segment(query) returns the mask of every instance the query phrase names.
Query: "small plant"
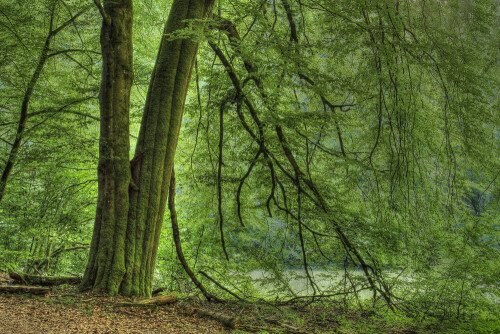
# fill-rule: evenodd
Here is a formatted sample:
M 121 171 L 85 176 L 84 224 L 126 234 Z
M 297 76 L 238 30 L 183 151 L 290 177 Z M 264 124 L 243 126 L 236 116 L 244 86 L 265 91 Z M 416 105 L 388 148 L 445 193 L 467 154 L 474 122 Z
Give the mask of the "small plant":
M 88 305 L 84 307 L 81 311 L 86 314 L 90 316 L 94 315 L 93 314 L 93 307 L 90 305 Z

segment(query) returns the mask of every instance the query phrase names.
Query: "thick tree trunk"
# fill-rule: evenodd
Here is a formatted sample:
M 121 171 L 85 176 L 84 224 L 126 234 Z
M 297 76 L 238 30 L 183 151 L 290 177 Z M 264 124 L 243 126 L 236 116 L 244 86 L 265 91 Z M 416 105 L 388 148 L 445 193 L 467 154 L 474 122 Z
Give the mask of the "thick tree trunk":
M 127 227 L 129 204 L 129 187 L 131 175 L 129 164 L 129 108 L 130 94 L 133 78 L 133 64 L 132 27 L 133 15 L 132 0 L 104 0 L 104 7 L 100 8 L 103 19 L 101 31 L 101 45 L 103 61 L 100 96 L 100 135 L 98 177 L 98 194 L 96 216 L 88 264 L 82 283 L 82 288 L 113 294 L 117 294 L 125 271 L 125 234 Z
M 131 190 L 129 222 L 127 237 L 127 271 L 122 292 L 127 295 L 151 295 L 151 286 L 163 217 L 166 205 L 170 180 L 185 101 L 199 42 L 189 38 L 169 40 L 170 34 L 185 27 L 185 20 L 206 18 L 211 12 L 213 0 L 177 0 L 173 2 L 158 54 L 149 89 L 134 159 L 136 162 L 132 168 L 133 183 L 137 186 Z
M 214 0 L 174 0 L 172 6 L 161 43 L 149 88 L 135 156 L 129 164 L 128 159 L 128 105 L 132 73 L 132 50 L 131 33 L 132 9 L 131 1 L 107 1 L 101 11 L 104 17 L 101 41 L 103 56 L 103 72 L 101 92 L 101 146 L 100 150 L 98 206 L 88 266 L 82 284 L 82 288 L 130 296 L 151 296 L 151 287 L 162 222 L 166 204 L 175 151 L 181 123 L 185 100 L 199 42 L 190 38 L 169 39 L 171 33 L 184 28 L 188 19 L 205 19 L 210 13 Z

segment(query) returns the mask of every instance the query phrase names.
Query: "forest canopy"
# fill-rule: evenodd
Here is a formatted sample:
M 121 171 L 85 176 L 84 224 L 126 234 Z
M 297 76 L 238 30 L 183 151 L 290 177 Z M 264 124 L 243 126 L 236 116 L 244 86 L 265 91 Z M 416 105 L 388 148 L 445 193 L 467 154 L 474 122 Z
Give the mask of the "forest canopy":
M 154 287 L 165 286 L 187 294 L 203 286 L 205 296 L 226 299 L 284 301 L 339 298 L 360 304 L 367 298 L 393 309 L 445 316 L 498 311 L 500 266 L 499 255 L 500 202 L 499 3 L 493 0 L 404 0 L 358 1 L 301 0 L 135 1 L 130 1 L 19 0 L 0 3 L 0 269 L 14 268 L 32 274 L 76 274 L 85 278 L 81 288 L 128 296 L 150 296 Z

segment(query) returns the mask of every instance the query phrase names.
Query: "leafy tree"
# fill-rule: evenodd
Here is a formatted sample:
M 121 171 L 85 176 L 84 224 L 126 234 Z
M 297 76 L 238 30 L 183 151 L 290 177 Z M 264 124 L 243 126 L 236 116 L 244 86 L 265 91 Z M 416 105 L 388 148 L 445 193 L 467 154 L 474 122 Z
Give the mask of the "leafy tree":
M 13 141 L 4 140 L 9 147 L 8 157 L 4 164 L 0 181 L 0 204 L 4 196 L 8 180 L 18 156 L 26 130 L 28 118 L 39 115 L 44 112 L 29 113 L 29 109 L 33 94 L 43 72 L 50 59 L 68 53 L 85 51 L 76 49 L 58 48 L 58 43 L 54 43 L 54 39 L 70 26 L 87 11 L 88 7 L 81 10 L 74 15 L 71 8 L 66 6 L 67 14 L 56 16 L 56 12 L 59 8 L 57 1 L 50 1 L 39 6 L 22 1 L 18 3 L 5 5 L 2 11 L 4 21 L 3 26 L 9 32 L 5 35 L 5 48 L 11 47 L 12 40 L 23 46 L 4 57 L 5 67 L 8 71 L 4 74 L 10 75 L 11 70 L 16 70 L 23 66 L 31 66 L 21 60 L 10 58 L 20 55 L 19 51 L 28 53 L 30 57 L 37 59 L 31 75 L 23 79 L 27 81 L 16 87 L 17 90 L 21 89 L 24 93 L 18 98 L 19 118 Z M 41 36 L 36 36 L 41 32 L 37 29 L 33 29 L 38 25 L 36 21 L 40 16 L 26 20 L 31 25 L 16 25 L 16 21 L 25 21 L 25 17 L 18 16 L 19 12 L 36 11 L 40 10 L 48 12 L 48 30 Z M 34 34 L 35 38 L 29 42 L 40 43 L 37 39 L 42 39 L 43 43 L 34 48 L 28 48 L 21 34 Z M 57 110 L 62 111 L 73 105 L 88 100 L 80 98 L 76 100 L 68 101 Z M 3 79 L 9 83 L 10 89 L 17 85 L 7 77 Z M 2 108 L 8 109 L 15 107 L 11 104 Z M 2 125 L 10 125 L 9 121 Z
M 498 26 L 496 3 L 488 1 L 439 3 L 433 1 L 333 2 L 327 1 L 261 2 L 250 5 L 242 1 L 233 7 L 221 7 L 217 33 L 212 36 L 209 49 L 201 49 L 195 92 L 199 95 L 187 105 L 186 137 L 181 143 L 179 158 L 190 163 L 180 168 L 183 192 L 179 202 L 187 222 L 196 221 L 223 240 L 211 256 L 233 259 L 255 257 L 258 269 L 279 244 L 278 258 L 294 252 L 285 248 L 288 243 L 298 249 L 304 272 L 315 292 L 320 293 L 313 277 L 313 268 L 352 267 L 364 270 L 367 286 L 390 299 L 408 294 L 391 287 L 394 281 L 384 273 L 386 269 L 400 268 L 411 275 L 425 275 L 434 269 L 438 274 L 426 282 L 425 287 L 444 288 L 435 281 L 448 282 L 444 291 L 452 293 L 461 282 L 459 273 L 474 265 L 477 277 L 482 276 L 495 286 L 495 267 L 497 231 L 492 223 L 499 215 L 493 204 L 490 218 L 473 219 L 463 200 L 470 192 L 470 169 L 479 175 L 476 186 L 491 193 L 498 174 L 498 106 L 497 93 L 498 53 L 496 49 Z M 467 224 L 486 238 L 480 243 L 467 241 Z M 475 284 L 468 292 L 468 301 L 480 287 Z M 205 234 L 205 242 L 213 246 L 213 237 Z M 276 263 L 271 255 L 268 263 Z
M 32 94 L 25 131 L 9 183 L 9 192 L 1 206 L 1 247 L 32 269 L 56 270 L 71 262 L 74 269 L 81 268 L 81 253 L 62 252 L 88 243 L 89 234 L 91 216 L 92 188 L 80 195 L 65 191 L 91 180 L 96 152 L 96 120 L 100 121 L 97 213 L 83 288 L 114 294 L 149 295 L 155 273 L 171 278 L 182 275 L 166 228 L 162 229 L 169 185 L 177 192 L 178 211 L 171 210 L 177 251 L 182 240 L 189 278 L 212 289 L 226 286 L 234 298 L 248 298 L 254 291 L 248 277 L 260 269 L 275 279 L 265 282 L 279 300 L 358 295 L 364 290 L 391 307 L 431 315 L 462 316 L 495 295 L 498 284 L 499 156 L 498 67 L 498 3 L 491 0 L 461 1 L 329 1 L 323 0 L 217 1 L 213 13 L 209 1 L 173 1 L 165 28 L 166 1 L 138 2 L 122 1 L 94 1 L 94 11 L 86 11 L 58 34 L 55 43 Z M 16 56 L 24 52 L 20 40 L 39 55 L 43 47 L 51 17 L 61 25 L 86 8 L 71 1 L 50 1 L 23 5 L 45 8 L 23 27 L 28 37 L 7 29 L 0 35 L 15 52 L 2 63 L 2 121 L 3 156 L 8 157 L 17 132 L 23 97 L 18 87 L 28 87 L 36 62 Z M 289 269 L 304 277 L 310 296 L 301 295 L 290 285 Z M 101 37 L 102 63 L 97 61 L 96 40 L 97 7 L 102 18 Z M 96 72 L 101 70 L 100 117 L 95 112 Z M 327 287 L 318 280 L 316 269 L 325 269 L 333 282 Z M 3 18 L 18 19 L 15 4 L 8 5 Z M 177 186 L 170 182 L 175 155 Z M 161 40 L 155 62 L 153 40 Z M 5 20 L 2 28 L 17 26 Z
M 95 66 L 101 56 L 95 50 L 95 35 L 91 34 L 93 17 L 88 4 L 53 1 L 19 1 L 1 4 L 0 37 L 2 41 L 2 55 L 0 85 L 0 103 L 2 110 L 0 114 L 0 150 L 2 158 L 0 165 L 3 175 L 1 187 L 0 229 L 2 253 L 0 257 L 3 265 L 18 266 L 28 271 L 82 271 L 81 260 L 73 263 L 63 262 L 72 256 L 83 257 L 81 250 L 87 248 L 89 241 L 89 230 L 86 224 L 91 220 L 90 212 L 94 211 L 93 195 L 94 173 L 96 124 L 99 119 L 95 112 L 97 89 Z

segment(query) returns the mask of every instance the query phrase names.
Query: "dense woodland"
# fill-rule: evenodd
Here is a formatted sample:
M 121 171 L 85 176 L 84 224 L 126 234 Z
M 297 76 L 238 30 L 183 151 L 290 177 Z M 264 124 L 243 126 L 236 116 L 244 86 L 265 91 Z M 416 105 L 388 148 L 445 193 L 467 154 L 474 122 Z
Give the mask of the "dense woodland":
M 144 1 L 18 0 L 0 3 L 0 269 L 40 275 L 77 275 L 83 278 L 80 290 L 122 296 L 150 296 L 155 288 L 162 287 L 179 294 L 202 294 L 207 300 L 265 301 L 276 304 L 342 301 L 347 307 L 380 309 L 423 317 L 459 318 L 470 317 L 495 318 L 499 313 L 500 145 L 499 81 L 500 77 L 500 12 L 497 0 L 336 0 L 148 0 Z M 290 283 L 303 282 L 299 289 Z

